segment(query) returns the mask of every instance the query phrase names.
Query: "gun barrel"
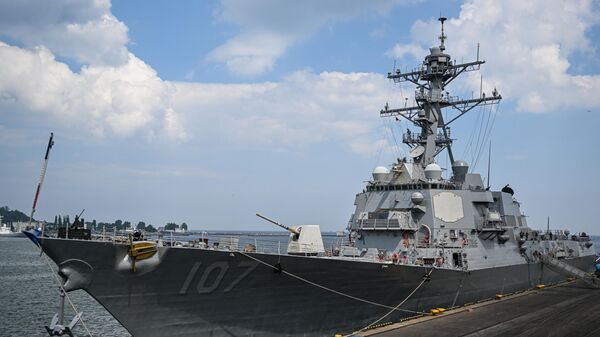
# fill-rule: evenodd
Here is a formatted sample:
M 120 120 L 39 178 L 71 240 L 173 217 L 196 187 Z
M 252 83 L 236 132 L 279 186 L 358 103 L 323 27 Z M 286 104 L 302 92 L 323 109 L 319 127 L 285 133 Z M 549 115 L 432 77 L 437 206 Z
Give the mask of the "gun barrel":
M 285 229 L 290 232 L 294 234 L 299 235 L 300 233 L 298 230 L 290 228 L 290 227 L 280 223 L 276 221 L 262 215 L 258 213 L 256 213 L 256 217 L 257 216 L 280 227 Z

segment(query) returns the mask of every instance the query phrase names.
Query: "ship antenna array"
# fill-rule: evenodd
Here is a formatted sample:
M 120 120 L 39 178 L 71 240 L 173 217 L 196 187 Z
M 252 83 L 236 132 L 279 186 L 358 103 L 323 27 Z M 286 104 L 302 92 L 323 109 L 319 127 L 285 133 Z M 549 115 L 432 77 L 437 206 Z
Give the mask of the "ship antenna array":
M 479 59 L 479 44 L 477 48 L 477 60 L 470 62 L 458 63 L 445 53 L 445 42 L 447 38 L 445 33 L 444 24 L 447 18 L 441 16 L 437 19 L 441 23 L 440 45 L 430 49 L 430 54 L 426 56 L 421 66 L 411 71 L 403 72 L 398 68 L 394 68 L 393 72 L 389 72 L 387 77 L 396 83 L 405 82 L 410 82 L 416 85 L 415 98 L 415 105 L 398 108 L 390 108 L 387 103 L 380 112 L 381 117 L 402 117 L 421 129 L 420 133 L 405 133 L 402 141 L 411 148 L 414 161 L 424 167 L 433 162 L 435 157 L 445 149 L 452 165 L 455 162 L 451 147 L 453 140 L 450 136 L 450 124 L 474 108 L 496 104 L 503 98 L 495 88 L 489 96 L 483 92 L 483 82 L 480 78 L 480 96 L 463 99 L 451 96 L 445 88 L 456 78 L 466 72 L 477 71 L 485 61 Z M 442 111 L 445 107 L 457 110 L 457 114 L 444 118 Z
M 437 20 L 441 22 L 441 34 L 439 37 L 439 38 L 441 42 L 440 46 L 440 50 L 443 52 L 445 49 L 444 41 L 448 38 L 447 37 L 444 33 L 444 22 L 448 19 L 445 17 L 440 16 Z

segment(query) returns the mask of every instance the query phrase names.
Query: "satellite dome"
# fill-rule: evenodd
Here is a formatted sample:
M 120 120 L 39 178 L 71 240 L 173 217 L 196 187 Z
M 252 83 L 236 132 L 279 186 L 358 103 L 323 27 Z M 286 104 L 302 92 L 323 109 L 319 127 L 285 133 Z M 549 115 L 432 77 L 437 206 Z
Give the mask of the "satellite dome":
M 424 198 L 423 194 L 419 192 L 413 192 L 411 196 L 411 200 L 415 205 L 419 205 L 423 202 Z
M 389 171 L 386 167 L 382 166 L 379 166 L 375 168 L 373 172 L 374 174 L 378 173 L 382 173 L 386 174 L 390 172 Z
M 387 168 L 383 166 L 379 166 L 374 169 L 372 174 L 375 181 L 384 181 L 389 172 L 388 168 Z
M 442 170 L 440 166 L 434 163 L 427 165 L 425 169 L 425 177 L 429 180 L 440 180 L 442 175 Z

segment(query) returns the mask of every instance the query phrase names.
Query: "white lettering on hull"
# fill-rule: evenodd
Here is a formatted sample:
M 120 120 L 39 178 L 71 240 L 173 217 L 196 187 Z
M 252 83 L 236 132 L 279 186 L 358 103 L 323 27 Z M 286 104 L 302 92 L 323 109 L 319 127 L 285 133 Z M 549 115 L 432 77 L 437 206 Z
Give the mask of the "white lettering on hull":
M 211 293 L 219 287 L 230 267 L 229 262 L 223 261 L 219 261 L 211 264 L 203 270 L 197 285 L 196 288 L 198 294 L 204 294 Z M 238 277 L 223 289 L 224 294 L 232 290 L 258 266 L 258 263 L 254 261 L 243 261 L 234 269 L 244 268 L 243 272 L 240 272 Z M 187 294 L 191 284 L 198 274 L 201 266 L 203 262 L 196 262 L 190 270 L 179 292 L 180 295 Z M 208 284 L 207 283 L 212 273 L 217 273 L 213 281 Z

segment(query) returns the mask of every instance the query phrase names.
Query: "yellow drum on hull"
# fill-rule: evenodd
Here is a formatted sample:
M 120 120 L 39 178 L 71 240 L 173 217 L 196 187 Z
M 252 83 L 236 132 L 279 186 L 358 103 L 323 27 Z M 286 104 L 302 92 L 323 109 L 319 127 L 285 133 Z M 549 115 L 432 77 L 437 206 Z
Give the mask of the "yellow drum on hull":
M 136 270 L 135 263 L 153 257 L 158 251 L 156 243 L 145 241 L 140 242 L 131 242 L 130 244 L 129 255 L 131 259 L 132 265 L 132 271 L 135 272 Z

